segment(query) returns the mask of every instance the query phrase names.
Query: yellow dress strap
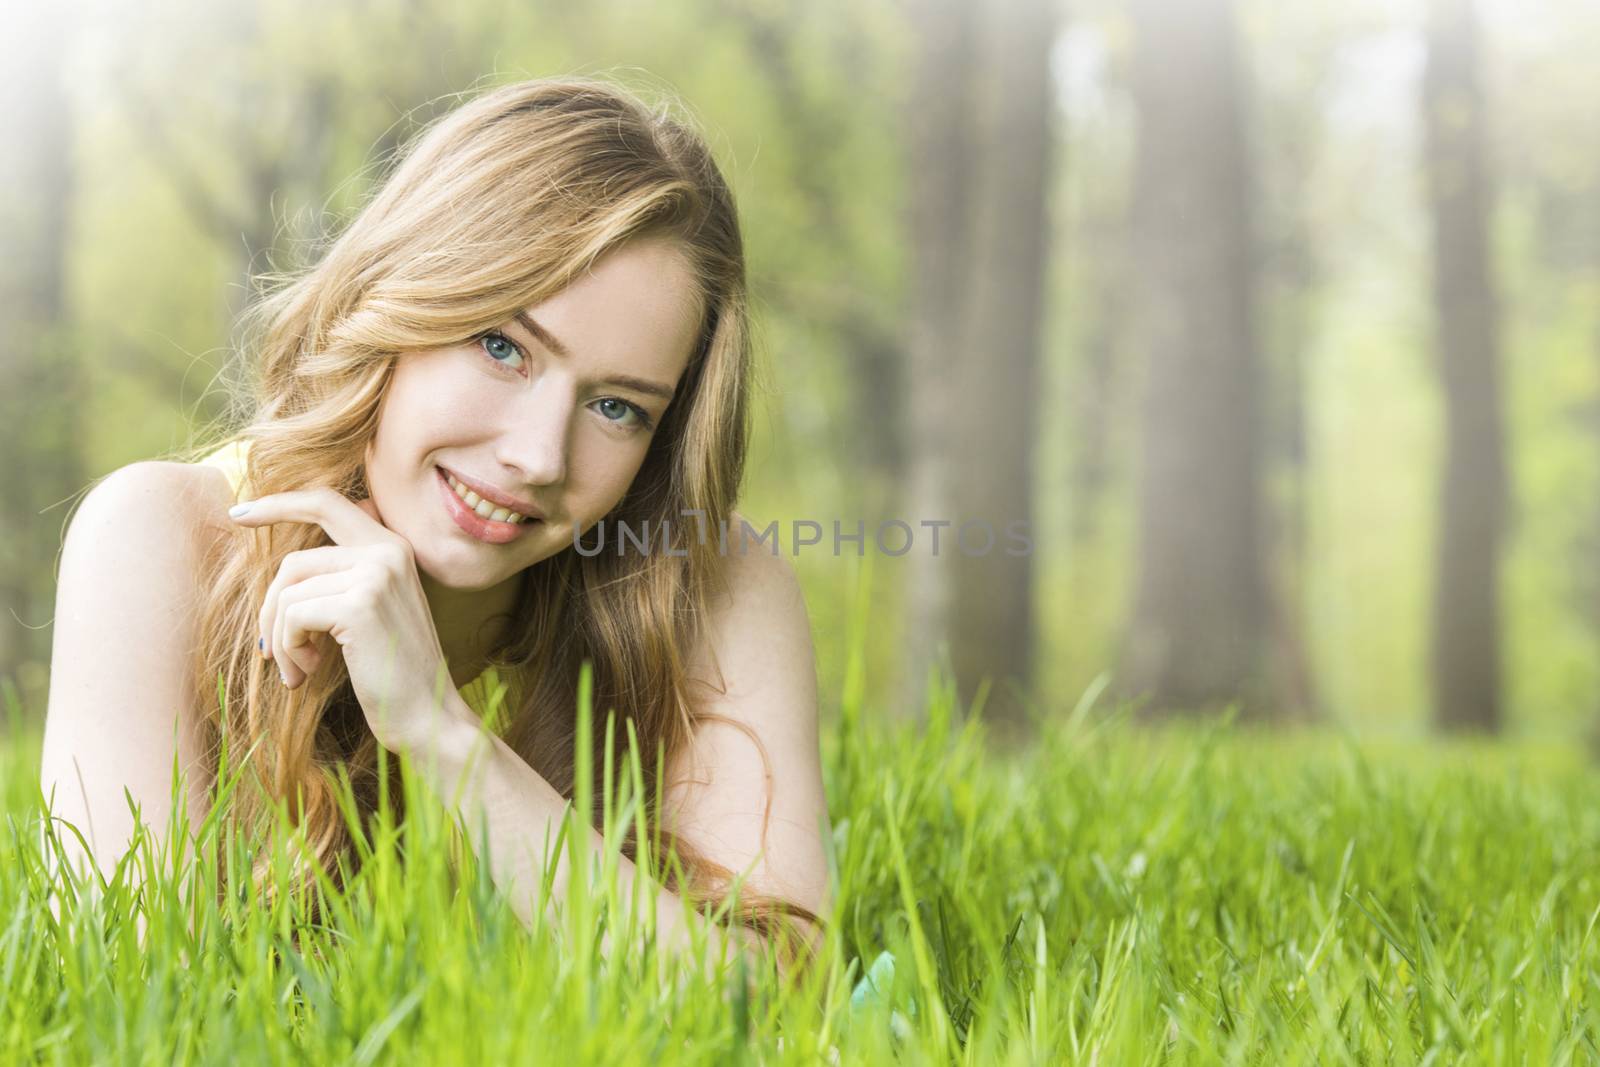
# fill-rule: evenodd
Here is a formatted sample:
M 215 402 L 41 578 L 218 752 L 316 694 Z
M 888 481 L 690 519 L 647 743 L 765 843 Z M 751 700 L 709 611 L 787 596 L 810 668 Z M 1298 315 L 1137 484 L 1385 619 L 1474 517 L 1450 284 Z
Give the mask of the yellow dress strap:
M 502 732 L 509 718 L 510 687 L 501 681 L 497 668 L 490 666 L 474 679 L 457 690 L 463 699 L 488 725 L 495 734 Z M 245 437 L 225 444 L 197 461 L 221 469 L 228 479 L 236 502 L 240 499 L 250 441 Z
M 198 462 L 219 468 L 228 479 L 235 501 L 241 499 L 240 487 L 245 475 L 245 465 L 250 443 L 248 439 L 238 439 L 222 446 L 205 456 Z
M 458 689 L 458 693 L 492 733 L 502 736 L 509 721 L 513 697 L 510 685 L 501 679 L 498 668 L 490 665 L 475 678 Z

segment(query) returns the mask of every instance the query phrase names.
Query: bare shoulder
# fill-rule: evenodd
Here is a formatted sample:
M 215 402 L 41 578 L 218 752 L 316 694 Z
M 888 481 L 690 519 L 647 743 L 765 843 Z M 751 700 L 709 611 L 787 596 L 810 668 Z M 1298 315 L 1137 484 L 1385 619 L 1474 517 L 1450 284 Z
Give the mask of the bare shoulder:
M 193 465 L 144 460 L 118 469 L 95 484 L 72 515 L 61 555 L 52 638 L 51 673 L 40 779 L 47 796 L 59 787 L 62 814 L 94 829 L 91 839 L 97 859 L 114 859 L 133 828 L 123 789 L 132 793 L 153 827 L 163 827 L 171 805 L 169 777 L 175 757 L 191 773 L 202 760 L 195 693 L 191 691 L 189 669 L 197 638 L 196 606 L 213 529 L 221 531 L 226 509 L 226 479 L 213 481 Z M 190 805 L 203 802 L 199 776 L 190 773 Z
M 208 464 L 188 463 L 158 460 L 141 460 L 118 468 L 95 483 L 83 503 L 114 496 L 121 503 L 148 495 L 159 494 L 183 508 L 186 517 L 225 517 L 226 504 L 231 498 L 227 479 L 221 470 Z
M 797 675 L 813 669 L 811 630 L 803 590 L 794 567 L 775 541 L 761 541 L 755 536 L 737 536 L 747 523 L 743 515 L 732 512 L 726 550 L 718 553 L 719 572 L 713 584 L 708 611 L 691 663 L 714 680 L 730 655 L 737 657 L 744 671 L 758 673 L 781 668 L 784 683 L 798 682 Z
M 202 553 L 230 530 L 226 512 L 232 501 L 231 491 L 223 471 L 209 465 L 144 459 L 119 468 L 96 483 L 73 514 L 72 529 L 82 525 L 99 527 L 98 533 L 114 534 L 122 539 L 157 540 L 166 543 L 170 552 Z
M 90 609 L 97 603 L 110 612 L 127 612 L 126 623 L 163 621 L 171 625 L 175 633 L 186 633 L 193 603 L 203 580 L 201 566 L 228 531 L 229 486 L 221 471 L 201 465 L 161 461 L 139 461 L 115 470 L 94 485 L 74 512 L 67 532 L 58 579 L 58 609 Z M 138 633 L 148 642 L 158 636 L 138 628 L 123 634 Z M 58 632 L 69 627 L 76 619 L 58 619 Z
M 196 613 L 208 563 L 228 531 L 229 489 L 219 470 L 166 461 L 140 461 L 117 469 L 96 483 L 74 511 L 63 546 L 57 580 L 52 669 L 62 668 L 59 682 L 52 680 L 51 702 L 94 678 L 105 685 L 104 697 L 121 685 L 149 687 L 146 692 L 166 692 L 169 706 L 185 706 L 177 686 L 194 646 Z
M 750 886 L 821 911 L 828 880 L 822 839 L 827 825 L 818 736 L 818 694 L 810 620 L 794 566 L 782 553 L 752 541 L 741 554 L 730 529 L 729 550 L 722 558 L 722 594 L 713 600 L 688 663 L 696 726 L 691 742 L 669 757 L 665 803 L 667 825 L 733 871 L 751 871 Z M 732 526 L 743 519 L 734 512 Z
M 803 743 L 814 732 L 816 688 L 813 640 L 808 612 L 795 568 L 782 553 L 751 538 L 741 542 L 732 531 L 744 521 L 736 511 L 731 518 L 727 550 L 718 554 L 719 569 L 694 646 L 686 659 L 692 691 L 702 696 L 696 710 L 713 712 L 753 727 L 765 721 L 788 741 Z
M 815 746 L 817 713 L 814 650 L 809 615 L 794 566 L 770 541 L 764 544 L 750 538 L 741 543 L 732 531 L 745 519 L 735 511 L 731 517 L 727 551 L 718 554 L 720 568 L 696 642 L 686 660 L 693 693 L 698 697 L 694 709 L 700 716 L 712 716 L 698 729 L 700 747 L 743 747 L 738 738 L 746 733 L 726 720 L 754 731 L 765 743 L 781 750 L 770 754 L 782 758 Z

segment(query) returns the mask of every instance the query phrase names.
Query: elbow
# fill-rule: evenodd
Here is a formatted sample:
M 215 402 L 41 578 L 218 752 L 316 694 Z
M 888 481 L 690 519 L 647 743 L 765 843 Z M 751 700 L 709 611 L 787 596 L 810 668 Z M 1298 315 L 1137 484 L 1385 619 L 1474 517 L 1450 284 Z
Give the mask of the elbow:
M 754 922 L 747 921 L 737 926 L 745 956 L 753 975 L 771 967 L 784 985 L 793 984 L 808 975 L 817 965 L 821 957 L 826 938 L 822 920 L 807 916 L 781 914 Z

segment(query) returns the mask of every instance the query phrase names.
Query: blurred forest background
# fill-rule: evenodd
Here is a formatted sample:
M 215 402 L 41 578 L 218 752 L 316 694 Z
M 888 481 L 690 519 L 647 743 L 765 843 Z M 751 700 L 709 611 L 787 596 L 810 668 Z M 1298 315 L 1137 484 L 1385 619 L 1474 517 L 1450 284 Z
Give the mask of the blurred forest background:
M 983 676 L 997 726 L 1068 712 L 1103 677 L 1155 715 L 1239 702 L 1248 718 L 1400 733 L 1464 729 L 1581 740 L 1600 725 L 1600 8 L 1593 0 L 1000 0 L 475 2 L 471 0 L 322 0 L 13 4 L 0 54 L 0 320 L 0 683 L 30 721 L 45 712 L 57 552 L 73 501 L 97 476 L 220 430 L 250 272 L 300 266 L 382 177 L 387 155 L 459 94 L 520 77 L 582 73 L 678 94 L 710 137 L 741 204 L 771 396 L 760 404 L 744 512 L 760 522 L 818 521 L 824 540 L 793 555 L 811 606 L 825 708 L 846 684 L 846 623 L 860 580 L 869 575 L 868 707 L 915 715 L 929 662 L 946 650 L 968 699 Z M 938 559 L 923 527 L 905 556 L 880 554 L 871 531 L 888 520 L 987 520 L 1001 535 L 994 551 L 964 556 L 945 529 Z M 847 535 L 866 522 L 865 560 L 831 538 L 835 518 Z M 1030 523 L 1032 554 L 1006 554 L 1011 520 Z

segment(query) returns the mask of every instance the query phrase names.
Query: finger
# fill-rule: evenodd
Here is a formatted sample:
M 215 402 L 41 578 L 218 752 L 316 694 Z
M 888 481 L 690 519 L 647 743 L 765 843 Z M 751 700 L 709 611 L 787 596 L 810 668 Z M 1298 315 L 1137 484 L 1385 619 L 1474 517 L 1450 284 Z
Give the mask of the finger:
M 284 557 L 273 580 L 269 585 L 258 613 L 258 633 L 263 639 L 261 654 L 267 658 L 273 657 L 275 644 L 273 622 L 276 617 L 278 600 L 285 589 L 312 576 L 355 567 L 362 557 L 359 550 L 337 545 L 329 545 L 291 552 Z
M 352 570 L 341 570 L 308 578 L 289 587 L 280 595 L 272 625 L 280 672 L 288 688 L 295 688 L 318 669 L 324 661 L 325 634 L 294 630 L 290 623 L 289 609 L 297 603 L 339 594 L 359 583 L 360 577 Z
M 236 506 L 228 514 L 240 526 L 258 527 L 288 522 L 317 524 L 339 545 L 361 545 L 404 540 L 383 525 L 375 505 L 368 499 L 357 503 L 330 487 L 315 487 L 272 494 Z
M 293 668 L 279 667 L 280 676 L 287 688 L 296 688 L 321 670 L 326 662 L 326 648 L 330 641 L 326 634 L 310 634 L 299 647 L 286 651 L 285 656 L 293 662 Z
M 306 598 L 287 605 L 283 612 L 285 633 L 310 634 L 325 634 L 341 649 L 352 632 L 352 625 L 362 612 L 365 595 L 357 585 L 341 592 Z
M 314 633 L 294 624 L 292 610 L 298 604 L 343 593 L 359 582 L 360 577 L 351 570 L 341 570 L 311 577 L 286 588 L 279 597 L 273 623 L 275 657 L 286 685 L 292 690 L 317 670 L 324 658 L 321 652 L 313 643 Z

